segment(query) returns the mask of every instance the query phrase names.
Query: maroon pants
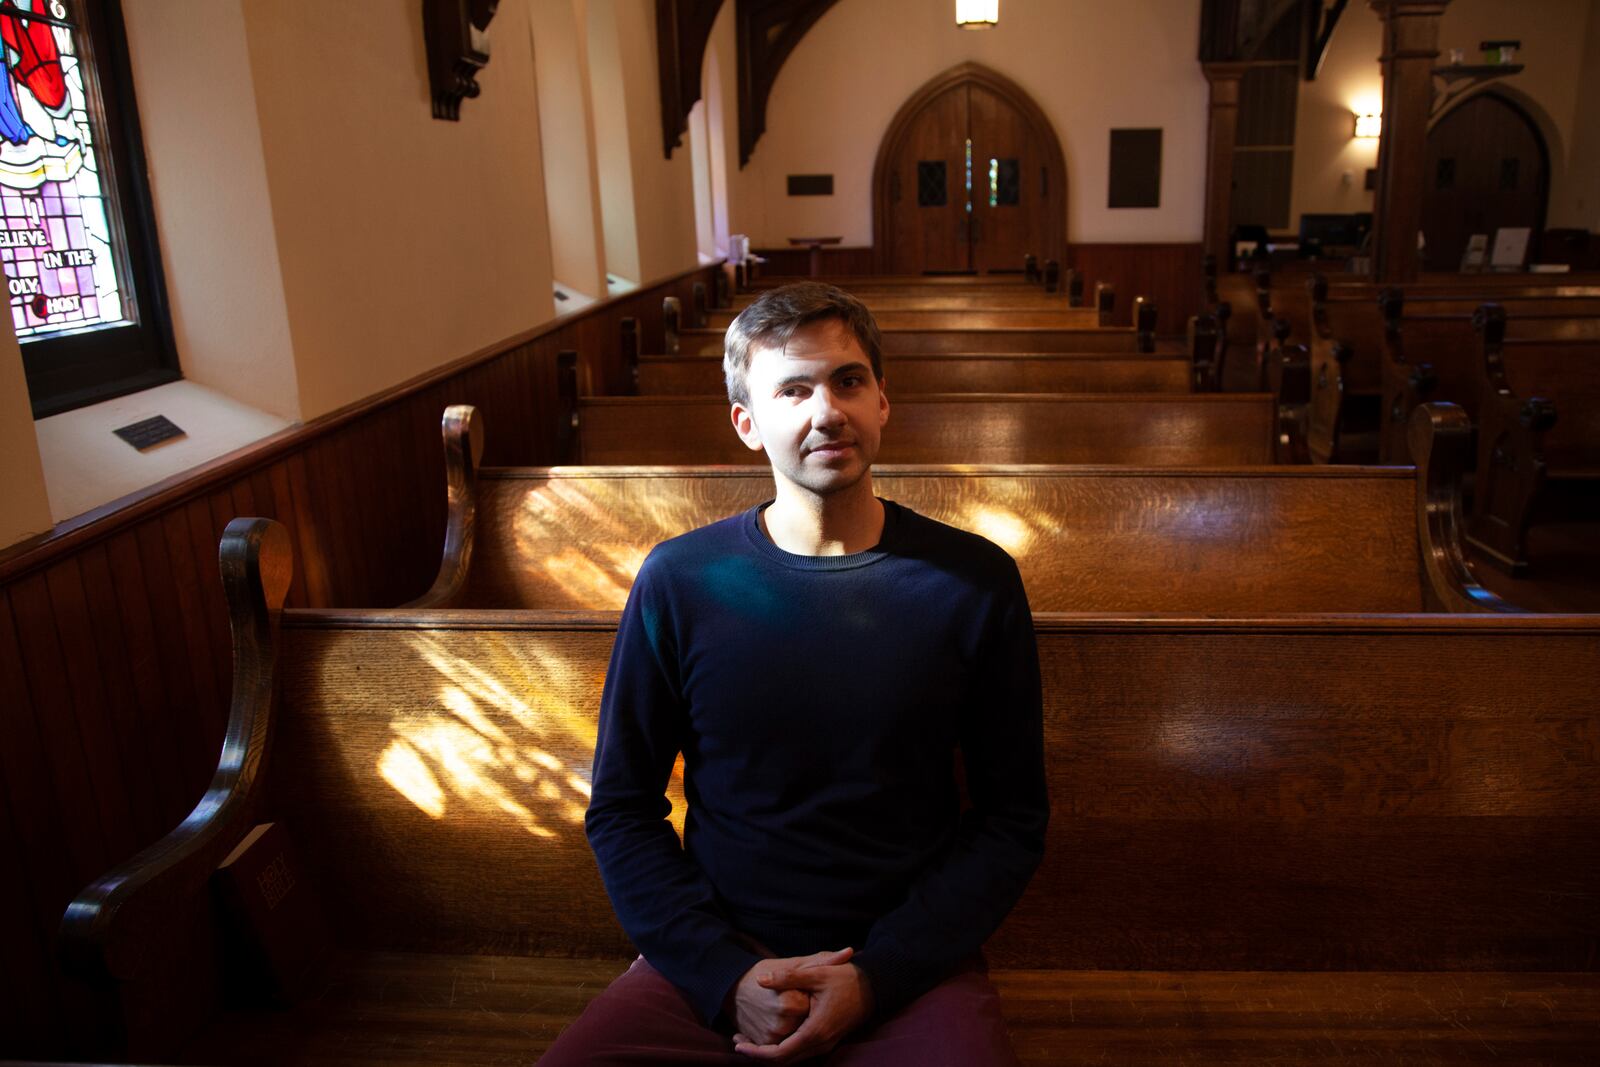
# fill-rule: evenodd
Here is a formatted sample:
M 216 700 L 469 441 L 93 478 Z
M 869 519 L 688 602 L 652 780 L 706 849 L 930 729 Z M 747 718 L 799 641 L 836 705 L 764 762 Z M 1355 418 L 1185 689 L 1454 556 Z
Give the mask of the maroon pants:
M 727 1067 L 756 1067 L 765 1062 L 734 1052 L 731 1036 L 703 1026 L 679 990 L 641 957 L 586 1008 L 539 1061 L 542 1067 L 628 1067 L 647 1064 L 723 1065 Z M 977 968 L 958 972 L 891 1017 L 846 1038 L 828 1056 L 806 1062 L 833 1067 L 913 1064 L 928 1067 L 1015 1067 L 1017 1060 L 1000 1013 L 998 995 L 985 972 Z

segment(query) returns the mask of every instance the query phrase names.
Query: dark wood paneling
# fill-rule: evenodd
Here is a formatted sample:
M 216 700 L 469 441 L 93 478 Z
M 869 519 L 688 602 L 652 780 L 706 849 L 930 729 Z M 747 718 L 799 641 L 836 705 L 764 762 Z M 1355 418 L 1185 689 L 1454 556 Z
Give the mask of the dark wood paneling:
M 869 275 L 875 272 L 874 251 L 871 246 L 833 246 L 821 248 L 821 271 L 824 276 L 856 276 Z M 760 267 L 761 277 L 797 276 L 804 277 L 809 275 L 810 252 L 807 248 L 761 248 L 752 252 L 768 261 Z
M 60 979 L 53 957 L 57 926 L 67 903 L 87 881 L 173 828 L 199 798 L 216 764 L 231 688 L 230 638 L 217 561 L 217 544 L 229 519 L 253 513 L 285 522 L 294 541 L 296 570 L 288 602 L 298 606 L 397 604 L 424 591 L 437 567 L 445 525 L 440 417 L 447 402 L 477 403 L 497 427 L 487 459 L 500 465 L 556 462 L 555 354 L 564 348 L 580 350 L 596 384 L 618 390 L 624 378 L 618 338 L 622 317 L 638 318 L 645 340 L 660 346 L 662 297 L 672 294 L 688 304 L 695 280 L 711 286 L 711 268 L 701 268 L 516 337 L 311 423 L 285 432 L 57 527 L 52 533 L 0 552 L 0 854 L 7 867 L 0 902 L 0 1057 L 61 1058 L 70 1048 L 81 993 Z
M 1115 324 L 1132 325 L 1133 299 L 1143 295 L 1154 301 L 1158 310 L 1157 333 L 1170 336 L 1183 335 L 1189 318 L 1200 311 L 1200 287 L 1202 247 L 1198 244 L 1074 244 L 1069 246 L 1067 265 L 1077 270 L 1090 292 L 1098 281 L 1114 285 L 1117 296 Z

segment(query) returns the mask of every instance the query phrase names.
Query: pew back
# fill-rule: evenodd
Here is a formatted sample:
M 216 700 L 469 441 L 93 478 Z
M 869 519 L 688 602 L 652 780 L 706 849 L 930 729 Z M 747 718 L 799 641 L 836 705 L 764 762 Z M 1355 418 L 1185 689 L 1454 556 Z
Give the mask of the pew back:
M 932 518 L 988 536 L 1016 557 L 1034 610 L 1180 612 L 1238 615 L 1262 612 L 1359 611 L 1413 612 L 1428 607 L 1418 552 L 1414 474 L 1406 469 L 1280 467 L 1175 471 L 1104 468 L 959 468 L 879 466 L 874 473 L 874 491 Z M 620 609 L 646 553 L 654 544 L 773 498 L 772 478 L 766 468 L 594 468 L 488 468 L 478 474 L 470 571 L 448 604 L 465 608 Z
M 884 369 L 887 386 L 892 395 L 962 392 L 1149 393 L 1189 393 L 1192 375 L 1190 361 L 1181 358 L 1109 353 L 1070 353 L 1057 355 L 960 355 L 929 356 L 901 355 L 885 358 Z M 713 395 L 724 388 L 721 356 L 641 356 L 638 365 L 638 388 L 642 395 Z
M 1600 672 L 1600 631 L 1593 619 L 1457 617 L 1215 621 L 1039 618 L 1052 820 L 1047 858 L 1019 908 L 990 945 L 997 964 L 1014 967 L 1178 969 L 1584 969 L 1600 947 L 1593 916 L 1600 857 L 1600 761 L 1591 740 L 1600 722 L 1589 685 Z M 266 782 L 272 814 L 285 820 L 323 884 L 339 930 L 350 945 L 395 950 L 618 956 L 627 953 L 582 837 L 587 771 L 614 619 L 568 620 L 539 615 L 418 617 L 381 613 L 334 616 L 288 612 L 284 617 L 279 734 Z M 682 820 L 681 778 L 674 776 L 674 819 Z
M 1006 354 L 1015 353 L 1113 352 L 1126 353 L 1149 351 L 1182 352 L 1181 342 L 1157 342 L 1147 334 L 1144 341 L 1134 328 L 1111 327 L 1073 328 L 1044 328 L 1010 327 L 990 329 L 924 329 L 908 327 L 883 332 L 883 350 L 886 355 L 926 355 L 960 353 Z M 721 355 L 724 350 L 724 329 L 684 329 L 679 332 L 679 355 Z
M 1263 394 L 1196 395 L 930 394 L 895 401 L 878 459 L 885 463 L 1027 463 L 1162 466 L 1240 466 L 1272 463 L 1272 398 Z M 725 397 L 589 397 L 578 402 L 577 462 L 584 464 L 748 464 L 754 456 L 733 433 Z

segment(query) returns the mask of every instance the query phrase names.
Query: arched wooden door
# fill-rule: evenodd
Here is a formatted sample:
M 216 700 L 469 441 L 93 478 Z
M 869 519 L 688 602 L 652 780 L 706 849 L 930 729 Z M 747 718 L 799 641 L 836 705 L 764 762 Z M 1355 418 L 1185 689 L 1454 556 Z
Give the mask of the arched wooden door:
M 1024 254 L 1061 260 L 1065 244 L 1065 171 L 1060 145 L 1047 119 L 1025 92 L 1004 77 L 977 64 L 964 64 L 934 78 L 903 105 L 881 143 L 874 174 L 875 240 L 878 269 L 891 274 L 1021 271 Z
M 1497 93 L 1487 92 L 1471 98 L 1443 116 L 1428 133 L 1422 225 L 1425 269 L 1432 271 L 1456 271 L 1472 234 L 1485 234 L 1492 240 L 1497 228 L 1527 227 L 1535 231 L 1529 249 L 1537 249 L 1537 236 L 1545 222 L 1548 191 L 1548 152 L 1540 131 L 1521 109 Z

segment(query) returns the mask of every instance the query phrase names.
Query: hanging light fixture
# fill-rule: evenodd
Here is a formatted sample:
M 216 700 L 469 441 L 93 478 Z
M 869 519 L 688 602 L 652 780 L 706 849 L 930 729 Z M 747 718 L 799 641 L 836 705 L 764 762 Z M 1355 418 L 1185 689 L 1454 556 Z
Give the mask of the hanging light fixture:
M 956 24 L 963 29 L 987 29 L 997 24 L 998 16 L 999 0 L 956 0 Z

